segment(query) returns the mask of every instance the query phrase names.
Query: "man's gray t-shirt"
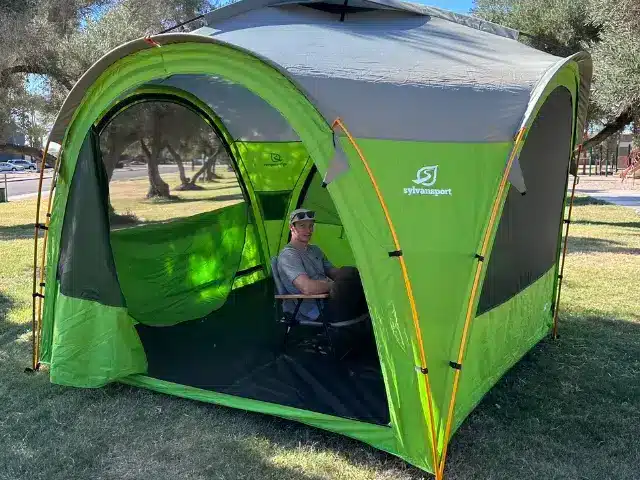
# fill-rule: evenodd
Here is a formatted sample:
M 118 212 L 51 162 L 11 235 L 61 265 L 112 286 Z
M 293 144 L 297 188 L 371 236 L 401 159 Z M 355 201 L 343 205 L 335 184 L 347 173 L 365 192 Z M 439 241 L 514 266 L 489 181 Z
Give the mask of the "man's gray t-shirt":
M 279 255 L 277 263 L 279 275 L 285 289 L 290 294 L 297 294 L 301 293 L 295 286 L 293 282 L 300 274 L 307 274 L 311 280 L 326 280 L 328 271 L 333 266 L 324 254 L 320 248 L 314 245 L 310 245 L 304 250 L 297 249 L 292 244 L 287 244 Z M 316 319 L 319 315 L 319 311 L 315 300 L 304 300 L 300 306 L 299 313 L 311 319 Z M 287 300 L 282 304 L 286 312 L 294 312 L 296 302 Z

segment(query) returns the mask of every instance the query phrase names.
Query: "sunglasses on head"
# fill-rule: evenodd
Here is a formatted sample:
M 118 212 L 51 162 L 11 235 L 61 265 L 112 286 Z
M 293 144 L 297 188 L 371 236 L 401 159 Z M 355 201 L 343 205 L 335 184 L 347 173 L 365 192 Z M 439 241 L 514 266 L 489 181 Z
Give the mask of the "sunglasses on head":
M 306 212 L 300 212 L 294 215 L 292 219 L 292 222 L 294 222 L 306 220 L 314 220 L 315 218 L 315 212 L 313 211 L 308 211 Z

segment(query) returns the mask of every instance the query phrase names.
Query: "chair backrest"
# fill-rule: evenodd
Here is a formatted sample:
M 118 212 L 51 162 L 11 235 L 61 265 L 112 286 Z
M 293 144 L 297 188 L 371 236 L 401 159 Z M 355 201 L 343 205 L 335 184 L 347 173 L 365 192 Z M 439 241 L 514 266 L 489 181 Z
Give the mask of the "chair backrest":
M 286 294 L 284 286 L 279 275 L 277 263 L 278 258 L 279 257 L 275 256 L 271 258 L 272 274 L 276 289 L 277 294 Z

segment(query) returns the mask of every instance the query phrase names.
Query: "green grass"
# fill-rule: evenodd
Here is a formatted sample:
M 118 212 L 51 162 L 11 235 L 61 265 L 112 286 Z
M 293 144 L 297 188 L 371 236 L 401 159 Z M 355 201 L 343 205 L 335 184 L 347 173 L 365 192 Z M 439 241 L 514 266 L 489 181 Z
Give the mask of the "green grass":
M 345 438 L 275 418 L 179 399 L 121 385 L 92 390 L 65 388 L 50 384 L 46 372 L 23 374 L 30 361 L 31 270 L 34 200 L 0 205 L 0 479 L 65 479 L 69 478 L 146 479 L 289 479 L 293 480 L 340 479 L 417 479 L 430 477 L 395 458 Z M 640 477 L 640 441 L 637 433 L 640 416 L 640 217 L 630 209 L 611 206 L 580 196 L 573 213 L 562 297 L 559 340 L 545 339 L 520 361 L 484 399 L 453 438 L 446 470 L 447 479 L 517 479 L 522 478 L 567 479 L 631 479 Z
M 127 180 L 112 181 L 110 185 L 110 199 L 115 211 L 118 215 L 133 216 L 138 224 L 149 222 L 168 221 L 214 210 L 242 201 L 242 194 L 239 183 L 233 173 L 223 172 L 220 179 L 213 182 L 198 182 L 197 184 L 203 190 L 187 191 L 179 191 L 175 189 L 181 184 L 178 174 L 166 174 L 161 178 L 170 185 L 170 194 L 177 197 L 173 199 L 145 198 L 149 187 L 149 182 L 146 177 Z

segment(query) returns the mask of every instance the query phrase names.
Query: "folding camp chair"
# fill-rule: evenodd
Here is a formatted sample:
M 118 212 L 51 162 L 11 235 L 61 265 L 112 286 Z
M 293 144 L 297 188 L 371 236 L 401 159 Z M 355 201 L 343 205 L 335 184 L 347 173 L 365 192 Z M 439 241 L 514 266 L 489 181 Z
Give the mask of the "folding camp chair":
M 283 349 L 285 348 L 288 335 L 292 327 L 296 325 L 315 327 L 322 327 L 323 329 L 331 350 L 335 355 L 335 350 L 330 331 L 331 328 L 336 328 L 347 327 L 365 321 L 370 315 L 364 314 L 356 318 L 344 321 L 336 322 L 332 322 L 325 313 L 323 300 L 329 299 L 329 294 L 303 295 L 305 294 L 288 294 L 285 289 L 279 274 L 277 266 L 277 256 L 271 259 L 272 274 L 276 288 L 275 303 L 277 320 L 287 326 L 283 342 Z M 319 312 L 319 316 L 317 320 L 313 320 L 308 318 L 299 312 L 300 308 L 304 300 L 315 300 L 317 304 Z M 285 300 L 295 300 L 295 305 L 293 313 L 284 311 L 283 304 Z

